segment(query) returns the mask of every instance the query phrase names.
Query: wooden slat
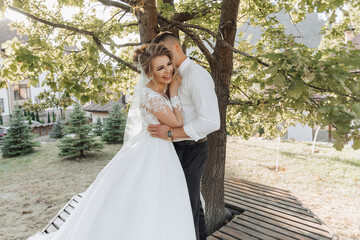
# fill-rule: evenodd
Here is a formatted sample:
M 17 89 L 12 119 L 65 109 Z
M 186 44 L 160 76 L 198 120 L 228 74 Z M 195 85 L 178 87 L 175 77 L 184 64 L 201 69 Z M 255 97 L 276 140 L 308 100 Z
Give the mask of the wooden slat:
M 237 224 L 232 221 L 226 225 L 226 226 L 239 232 L 245 233 L 252 236 L 253 237 L 264 240 L 274 240 L 277 239 L 261 232 L 254 230 L 250 228 L 248 228 L 242 225 Z
M 261 209 L 268 212 L 272 211 L 273 212 L 278 212 L 300 218 L 311 222 L 318 223 L 318 221 L 311 216 L 305 215 L 291 211 L 264 203 L 259 202 L 251 200 L 248 199 L 243 197 L 237 196 L 236 198 L 231 196 L 225 195 L 225 200 L 228 205 L 231 206 L 230 202 L 240 203 L 247 206 L 252 207 L 259 209 Z
M 292 195 L 290 191 L 274 187 L 257 183 L 248 181 L 247 180 L 232 178 L 227 178 L 226 177 L 225 182 L 234 182 L 238 184 L 245 184 L 253 187 L 254 188 L 259 188 L 266 189 L 272 192 L 276 192 L 278 193 Z
M 273 225 L 284 226 L 284 224 L 291 227 L 295 227 L 295 228 L 304 230 L 327 238 L 328 239 L 329 239 L 333 236 L 331 234 L 323 229 L 318 229 L 322 227 L 321 225 L 317 228 L 310 227 L 306 225 L 297 223 L 298 222 L 290 221 L 288 220 L 277 216 L 265 213 L 261 213 L 261 215 L 257 214 L 248 211 L 244 211 L 243 215 L 248 216 L 252 218 L 257 219 L 261 221 L 266 222 Z
M 235 218 L 232 222 L 230 226 L 234 227 L 232 228 L 237 228 L 241 226 L 241 227 L 247 231 L 251 230 L 262 234 L 266 234 L 268 236 L 272 237 L 276 239 L 287 240 L 293 240 L 294 238 L 288 236 L 277 232 L 272 230 L 273 229 L 268 229 L 258 225 L 254 224 L 250 222 L 244 221 L 238 220 L 240 219 Z M 310 240 L 308 239 L 303 239 L 306 240 Z
M 217 238 L 211 235 L 212 236 L 208 236 L 207 239 L 208 240 L 219 240 L 219 238 Z
M 263 212 L 280 217 L 306 225 L 316 228 L 322 229 L 322 225 L 321 225 L 314 220 L 315 221 L 310 221 L 290 215 L 280 212 L 254 205 L 249 204 L 245 205 L 241 203 L 237 202 L 232 202 L 229 200 L 227 200 L 227 205 L 229 207 L 234 206 L 241 209 L 259 214 Z M 228 205 L 229 202 L 230 205 Z
M 53 222 L 53 223 L 55 226 L 55 227 L 59 229 L 64 223 L 64 221 L 62 221 L 58 216 Z
M 59 215 L 59 216 L 63 221 L 67 221 L 65 220 L 71 215 L 69 214 L 64 211 L 62 211 Z
M 244 232 L 240 231 L 239 229 L 235 229 L 231 227 L 228 226 L 229 223 L 222 228 L 218 231 L 224 234 L 227 234 L 233 237 L 233 239 L 247 239 L 252 240 L 259 239 L 257 238 L 250 234 L 252 233 Z
M 238 193 L 238 192 L 246 194 L 259 198 L 269 201 L 275 202 L 294 207 L 298 207 L 303 208 L 303 206 L 301 205 L 296 201 L 292 199 L 287 198 L 283 198 L 275 197 L 272 195 L 266 193 L 255 191 L 251 189 L 248 187 L 241 185 L 237 186 L 225 185 L 225 192 L 229 192 Z
M 226 233 L 225 233 L 218 231 L 213 234 L 213 236 L 217 238 L 215 239 L 228 240 L 239 240 L 239 238 L 235 238 L 231 236 Z
M 50 233 L 54 232 L 58 230 L 53 224 L 50 224 L 46 229 L 44 232 L 46 233 Z
M 264 194 L 268 194 L 268 196 L 271 196 L 277 198 L 282 199 L 296 203 L 298 203 L 297 199 L 293 196 L 287 192 L 286 193 L 280 192 L 275 192 L 269 189 L 264 188 L 260 187 L 255 187 L 251 185 L 245 184 L 244 183 L 228 182 L 226 180 L 225 185 L 228 186 L 233 186 L 237 188 L 238 190 L 239 186 L 241 187 L 246 187 L 247 189 L 251 189 L 251 191 L 252 191 Z
M 301 207 L 303 208 L 298 207 L 294 207 L 287 205 L 282 204 L 271 201 L 267 201 L 259 197 L 255 197 L 251 195 L 240 193 L 242 192 L 237 192 L 235 193 L 227 191 L 225 195 L 233 198 L 237 198 L 241 197 L 243 199 L 247 199 L 247 201 L 254 203 L 256 202 L 258 205 L 262 205 L 265 204 L 265 205 L 277 207 L 285 210 L 288 211 L 305 215 L 312 217 L 314 216 L 307 210 L 308 209 Z
M 42 231 L 42 233 L 50 233 L 58 230 L 63 224 L 69 216 L 74 209 L 74 208 L 78 203 L 81 200 L 82 196 L 83 195 L 79 194 L 73 197 L 58 213 Z M 76 201 L 74 200 L 76 197 Z
M 74 209 L 74 208 L 69 206 L 68 204 L 64 210 L 65 211 L 69 214 L 71 214 L 71 213 Z
M 267 229 L 273 232 L 281 233 L 281 234 L 289 237 L 292 238 L 304 240 L 314 240 L 312 239 L 321 240 L 328 240 L 328 238 L 322 237 L 297 228 L 283 224 L 279 224 L 273 225 L 266 222 L 255 219 L 245 215 L 241 215 L 234 219 L 235 224 L 236 223 L 243 224 L 249 226 L 255 226 L 264 231 L 268 231 L 264 229 Z

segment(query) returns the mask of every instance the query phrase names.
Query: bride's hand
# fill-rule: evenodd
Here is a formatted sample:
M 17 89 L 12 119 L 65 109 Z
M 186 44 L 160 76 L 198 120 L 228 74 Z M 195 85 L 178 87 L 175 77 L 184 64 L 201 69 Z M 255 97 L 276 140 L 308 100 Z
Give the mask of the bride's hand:
M 177 95 L 177 92 L 182 80 L 182 77 L 178 71 L 176 71 L 173 76 L 172 79 L 172 80 L 169 85 L 169 89 L 170 95 Z

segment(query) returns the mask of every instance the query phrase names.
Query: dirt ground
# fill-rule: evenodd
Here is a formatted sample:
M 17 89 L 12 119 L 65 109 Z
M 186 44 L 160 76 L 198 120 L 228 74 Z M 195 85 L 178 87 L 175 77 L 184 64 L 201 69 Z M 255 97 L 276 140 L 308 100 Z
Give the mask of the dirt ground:
M 245 141 L 238 138 L 229 138 L 227 148 L 226 176 L 236 177 L 273 186 L 291 191 L 335 232 L 343 239 L 360 239 L 360 165 L 359 152 L 348 149 L 340 153 L 326 146 L 317 147 L 316 155 L 310 155 L 310 145 L 301 143 L 280 143 L 279 159 L 280 167 L 278 172 L 274 170 L 277 156 L 276 152 L 277 142 L 273 141 L 256 139 Z M 34 233 L 42 230 L 45 226 L 67 202 L 73 195 L 85 191 L 101 169 L 106 165 L 121 147 L 121 145 L 109 145 L 101 152 L 95 153 L 84 159 L 67 160 L 57 156 L 58 151 L 55 142 L 48 142 L 42 138 L 41 148 L 29 155 L 10 159 L 0 159 L 0 239 L 9 240 L 24 239 Z

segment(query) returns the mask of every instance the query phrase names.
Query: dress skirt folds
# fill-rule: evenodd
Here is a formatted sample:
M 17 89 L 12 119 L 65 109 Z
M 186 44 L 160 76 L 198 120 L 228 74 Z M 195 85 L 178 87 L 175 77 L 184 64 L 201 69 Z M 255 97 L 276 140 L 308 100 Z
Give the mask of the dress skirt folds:
M 196 240 L 192 214 L 185 177 L 177 155 L 171 141 L 151 137 L 145 130 L 126 143 L 123 147 L 97 176 L 95 180 L 85 192 L 80 202 L 61 228 L 56 232 L 49 234 L 43 234 L 37 233 L 28 240 L 162 240 Z

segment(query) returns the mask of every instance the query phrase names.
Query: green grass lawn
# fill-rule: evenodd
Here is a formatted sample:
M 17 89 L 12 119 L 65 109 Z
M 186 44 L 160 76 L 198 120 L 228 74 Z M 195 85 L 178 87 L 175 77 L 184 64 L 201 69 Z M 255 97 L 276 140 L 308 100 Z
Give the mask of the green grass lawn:
M 0 157 L 0 239 L 24 239 L 31 234 L 41 230 L 57 213 L 73 195 L 80 193 L 86 190 L 101 169 L 105 166 L 120 149 L 122 145 L 106 145 L 102 152 L 94 153 L 83 159 L 75 159 L 71 160 L 58 157 L 58 150 L 54 142 L 41 143 L 43 144 L 34 153 L 24 156 L 12 158 L 4 159 Z

